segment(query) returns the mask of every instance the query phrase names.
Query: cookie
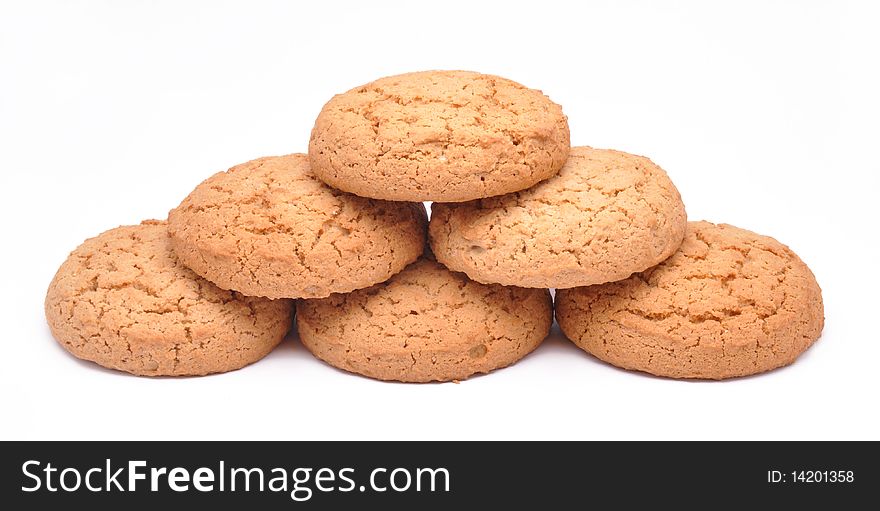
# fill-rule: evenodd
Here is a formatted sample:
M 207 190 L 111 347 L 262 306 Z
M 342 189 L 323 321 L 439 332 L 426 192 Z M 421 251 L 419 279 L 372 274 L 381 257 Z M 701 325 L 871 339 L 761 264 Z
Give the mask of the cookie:
M 322 108 L 312 132 L 309 147 L 310 160 L 316 175 L 332 186 L 361 196 L 400 201 L 464 201 L 521 190 L 556 174 L 567 158 L 570 144 L 567 120 L 560 107 L 540 92 L 500 77 L 464 71 L 425 71 L 382 78 L 334 97 Z
M 169 231 L 177 256 L 195 272 L 225 289 L 235 290 L 247 295 L 274 298 L 318 298 L 366 287 L 384 281 L 418 258 L 424 250 L 427 218 L 423 204 L 387 202 L 362 198 L 330 188 L 314 177 L 305 154 L 294 154 L 286 156 L 259 158 L 214 175 L 199 185 L 168 217 Z
M 470 278 L 480 282 L 527 287 L 562 289 L 603 283 L 623 279 L 657 264 L 671 255 L 681 243 L 686 227 L 685 209 L 677 190 L 664 171 L 647 158 L 610 150 L 575 147 L 559 174 L 527 190 L 497 197 L 457 204 L 433 204 L 429 231 L 431 246 L 438 260 L 452 270 L 465 272 Z
M 462 380 L 476 373 L 485 373 L 514 363 L 536 348 L 548 334 L 552 321 L 552 306 L 549 291 L 479 284 L 469 280 L 463 274 L 451 272 L 436 262 L 423 258 L 382 284 L 348 294 L 337 294 L 325 299 L 297 301 L 298 329 L 301 341 L 315 356 L 338 368 L 382 380 L 417 382 Z
M 46 316 L 52 332 L 61 345 L 76 357 L 94 362 L 105 367 L 144 376 L 169 376 L 202 375 L 237 369 L 263 358 L 282 340 L 290 328 L 293 310 L 291 301 L 247 297 L 220 289 L 183 266 L 173 253 L 165 222 L 149 221 L 140 225 L 118 227 L 86 241 L 74 251 L 59 269 L 49 287 L 45 303 Z
M 690 222 L 683 244 L 676 254 L 656 267 L 619 282 L 560 291 L 556 295 L 556 316 L 563 333 L 577 345 L 598 358 L 620 367 L 675 378 L 723 379 L 759 373 L 790 364 L 819 337 L 824 325 L 824 313 L 821 291 L 811 271 L 789 248 L 774 239 L 728 225 L 716 225 L 706 222 Z

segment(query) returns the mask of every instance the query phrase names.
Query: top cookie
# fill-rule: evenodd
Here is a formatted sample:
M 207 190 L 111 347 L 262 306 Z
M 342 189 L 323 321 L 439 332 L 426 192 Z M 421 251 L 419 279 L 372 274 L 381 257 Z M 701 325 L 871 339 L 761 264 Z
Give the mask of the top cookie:
M 671 255 L 682 241 L 686 228 L 686 214 L 679 193 L 664 171 L 647 158 L 611 150 L 575 147 L 558 175 L 524 191 L 462 204 L 433 204 L 429 231 L 432 248 L 438 261 L 455 271 L 461 271 L 478 282 L 541 288 L 569 288 L 603 283 L 622 279 L 659 263 Z
M 275 298 L 318 298 L 362 288 L 384 281 L 418 258 L 424 250 L 426 215 L 423 204 L 395 203 L 361 198 L 327 187 L 311 173 L 306 154 L 256 159 L 217 174 L 200 184 L 169 216 L 169 231 L 177 256 L 195 272 L 225 289 L 232 289 L 248 295 Z
M 498 195 L 527 188 L 556 174 L 567 158 L 570 144 L 567 120 L 560 107 L 540 92 L 503 78 L 466 71 L 426 71 L 383 78 L 336 96 L 324 106 L 315 123 L 309 146 L 309 156 L 315 174 L 330 185 L 358 195 L 388 200 L 457 202 Z

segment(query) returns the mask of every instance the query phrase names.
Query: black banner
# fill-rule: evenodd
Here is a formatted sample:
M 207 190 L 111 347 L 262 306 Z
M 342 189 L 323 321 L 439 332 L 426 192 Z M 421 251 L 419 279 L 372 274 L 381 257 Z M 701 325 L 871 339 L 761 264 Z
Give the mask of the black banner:
M 875 497 L 878 482 L 877 443 L 845 442 L 291 442 L 7 442 L 2 444 L 2 502 L 38 509 L 74 505 L 98 509 L 145 509 L 169 505 L 171 509 L 205 505 L 256 506 L 260 509 L 338 509 L 347 505 L 386 509 L 469 508 L 476 506 L 548 509 L 613 503 L 620 506 L 645 505 L 673 505 L 679 508 L 713 508 L 719 506 L 805 503 L 847 508 Z

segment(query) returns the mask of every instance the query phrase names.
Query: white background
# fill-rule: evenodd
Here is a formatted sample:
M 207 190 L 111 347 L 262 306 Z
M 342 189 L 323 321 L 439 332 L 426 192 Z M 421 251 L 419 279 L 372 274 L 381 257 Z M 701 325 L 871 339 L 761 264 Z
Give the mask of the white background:
M 0 176 L 2 232 L 2 362 L 0 368 L 0 439 L 878 439 L 878 241 L 878 49 L 876 5 L 835 2 L 551 2 L 446 1 L 425 3 L 325 2 L 2 2 L 0 9 Z M 72 358 L 52 340 L 43 315 L 43 296 L 56 268 L 80 242 L 109 228 L 164 216 L 200 181 L 216 171 L 259 156 L 305 151 L 314 116 L 332 95 L 384 75 L 438 68 L 462 68 L 503 75 L 548 93 L 569 115 L 573 144 L 616 148 L 649 156 L 666 169 L 682 193 L 690 218 L 732 223 L 786 242 L 812 267 L 824 291 L 827 325 L 821 340 L 792 366 L 765 375 L 719 383 L 670 381 L 615 369 L 587 356 L 556 334 L 516 366 L 457 384 L 414 385 L 382 383 L 340 372 L 312 358 L 296 340 L 290 339 L 262 362 L 230 374 L 188 379 L 144 379 L 117 373 Z

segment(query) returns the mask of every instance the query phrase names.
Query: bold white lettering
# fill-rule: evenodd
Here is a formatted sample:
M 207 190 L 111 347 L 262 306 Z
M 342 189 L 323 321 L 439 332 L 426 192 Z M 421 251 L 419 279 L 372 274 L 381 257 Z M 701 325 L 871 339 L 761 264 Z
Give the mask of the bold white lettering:
M 130 460 L 128 466 L 129 473 L 128 482 L 128 491 L 136 491 L 137 480 L 146 480 L 146 474 L 138 472 L 137 468 L 146 466 L 146 462 L 142 460 Z
M 189 474 L 185 468 L 177 467 L 170 470 L 168 474 L 168 482 L 169 486 L 172 490 L 180 492 L 187 491 L 189 488 Z
M 159 476 L 164 475 L 168 472 L 166 467 L 161 467 L 159 468 L 151 468 L 151 491 L 156 492 L 160 490 L 158 488 L 159 484 Z
M 203 467 L 198 469 L 194 472 L 193 479 L 193 486 L 199 491 L 205 492 L 212 491 L 214 487 L 213 483 L 214 481 L 214 472 L 207 468 Z M 205 483 L 212 483 L 206 485 Z

